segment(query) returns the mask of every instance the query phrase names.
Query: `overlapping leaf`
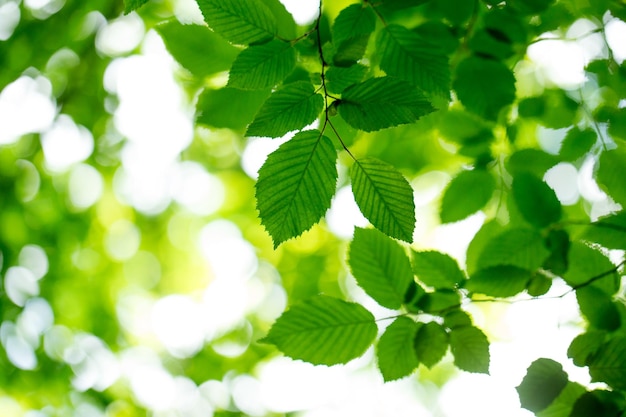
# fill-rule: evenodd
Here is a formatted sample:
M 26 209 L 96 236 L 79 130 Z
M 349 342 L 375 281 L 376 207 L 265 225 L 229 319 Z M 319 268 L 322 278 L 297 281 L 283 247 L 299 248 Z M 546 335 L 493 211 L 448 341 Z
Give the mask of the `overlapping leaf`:
M 380 67 L 389 75 L 403 79 L 418 87 L 425 92 L 442 98 L 449 99 L 450 81 L 450 73 L 447 55 L 437 46 L 430 43 L 415 32 L 397 24 L 391 24 L 381 30 L 377 43 L 377 47 L 380 54 Z
M 440 289 L 446 288 L 453 289 L 457 287 L 466 277 L 459 267 L 457 261 L 448 255 L 437 251 L 412 251 L 412 261 L 413 271 L 420 281 L 429 286 Z
M 622 207 L 626 207 L 626 164 L 623 162 L 626 161 L 626 150 L 619 147 L 612 150 L 603 152 L 600 157 L 597 178 L 599 186 L 610 195 L 614 201 L 622 205 Z
M 341 116 L 353 127 L 369 132 L 403 124 L 411 123 L 434 110 L 426 98 L 409 84 L 401 80 L 388 77 L 370 78 L 362 83 L 352 85 L 345 89 L 339 102 L 338 109 Z
M 125 4 L 124 13 L 127 14 L 139 8 L 143 5 L 149 1 L 150 0 L 124 0 L 124 6 Z
M 455 222 L 463 219 L 474 213 L 484 207 L 491 198 L 495 189 L 495 181 L 492 175 L 484 170 L 477 169 L 469 171 L 463 171 L 453 178 L 446 188 L 444 192 L 441 204 L 440 214 L 441 222 L 446 223 Z
M 484 294 L 495 297 L 510 297 L 522 292 L 526 287 L 532 276 L 532 272 L 518 267 L 507 265 L 499 265 L 480 270 L 473 274 L 467 282 L 465 288 L 471 292 Z
M 341 66 L 350 65 L 363 57 L 370 36 L 375 28 L 376 18 L 374 13 L 369 6 L 362 4 L 353 4 L 343 9 L 336 18 L 334 23 L 332 32 L 335 51 L 333 58 L 334 63 Z
M 271 12 L 263 2 L 259 0 L 196 0 L 206 22 L 213 30 L 231 43 L 245 45 L 267 41 L 273 38 L 277 31 L 277 26 L 274 17 Z
M 489 373 L 490 356 L 489 351 L 489 343 L 484 333 L 478 328 L 471 326 L 453 328 L 450 333 L 450 345 L 454 360 L 455 365 L 460 369 L 470 372 L 479 373 Z
M 330 140 L 316 130 L 307 130 L 297 134 L 289 141 L 280 146 L 275 152 L 270 155 L 260 170 L 256 189 L 257 207 L 262 223 L 272 237 L 275 247 L 285 241 L 302 233 L 318 222 L 330 206 L 331 199 L 335 191 L 337 175 L 336 164 L 337 154 Z
M 278 318 L 262 342 L 273 344 L 286 355 L 295 359 L 300 359 L 315 364 L 333 365 L 347 362 L 363 354 L 373 341 L 378 331 L 372 314 L 359 304 L 347 302 L 336 298 L 320 295 L 293 306 Z
M 200 96 L 196 108 L 196 122 L 218 128 L 243 129 L 251 122 L 258 111 L 270 94 L 270 89 L 258 90 L 242 90 L 226 87 L 219 89 L 205 89 Z
M 579 242 L 573 241 L 570 247 L 568 255 L 569 267 L 563 278 L 570 286 L 576 287 L 587 284 L 598 288 L 607 294 L 612 295 L 618 290 L 620 279 L 615 266 L 605 254 L 598 250 Z
M 356 64 L 348 67 L 340 67 L 332 66 L 325 72 L 326 86 L 329 92 L 340 94 L 348 87 L 353 84 L 361 82 L 368 69 L 365 65 Z
M 591 242 L 596 242 L 605 247 L 611 249 L 626 249 L 626 211 L 620 211 L 620 212 L 610 215 L 602 217 L 588 227 L 583 234 L 583 238 Z
M 522 407 L 533 412 L 538 412 L 548 407 L 558 396 L 568 383 L 568 376 L 563 370 L 561 364 L 550 359 L 541 358 L 533 362 L 527 370 L 527 372 L 521 383 L 516 389 L 520 398 L 520 402 Z
M 431 368 L 439 362 L 440 362 L 448 350 L 449 340 L 449 336 L 445 329 L 439 324 L 435 322 L 429 322 L 420 327 L 414 339 L 414 344 L 415 352 L 420 363 L 422 363 L 429 368 Z
M 567 133 L 562 143 L 558 154 L 566 161 L 575 161 L 580 158 L 588 152 L 596 142 L 597 136 L 595 132 L 591 129 L 580 129 L 577 127 L 572 127 Z
M 622 390 L 626 390 L 626 337 L 620 336 L 613 339 L 599 349 L 593 357 L 593 359 L 589 364 L 589 371 L 593 381 L 600 381 L 606 383 L 615 389 Z
M 296 62 L 296 51 L 290 43 L 274 40 L 261 45 L 255 45 L 243 50 L 234 61 L 230 71 L 228 86 L 236 88 L 254 90 L 272 87 L 281 82 L 294 69 Z
M 407 317 L 398 317 L 392 324 L 388 326 L 378 342 L 377 349 L 377 354 L 378 366 L 382 374 L 385 381 L 392 381 L 406 376 L 411 374 L 419 364 L 413 345 L 414 339 L 421 325 Z
M 415 208 L 412 188 L 404 177 L 393 166 L 373 158 L 365 158 L 355 162 L 350 171 L 353 192 L 357 203 L 364 216 L 378 229 L 389 236 L 411 243 L 415 222 Z
M 514 179 L 512 185 L 512 192 L 517 206 L 524 219 L 534 226 L 541 228 L 556 222 L 561 218 L 561 205 L 553 189 L 548 186 L 545 182 L 529 173 L 520 173 Z
M 324 105 L 324 98 L 315 92 L 312 83 L 305 81 L 300 81 L 285 85 L 274 92 L 263 105 L 246 132 L 246 136 L 279 137 L 293 130 L 300 129 L 313 122 L 322 110 Z
M 522 228 L 513 228 L 504 231 L 493 238 L 485 245 L 477 261 L 477 267 L 481 269 L 499 265 L 507 265 L 514 266 L 519 268 L 533 271 L 539 268 L 544 262 L 550 254 L 544 243 L 540 233 L 534 230 Z

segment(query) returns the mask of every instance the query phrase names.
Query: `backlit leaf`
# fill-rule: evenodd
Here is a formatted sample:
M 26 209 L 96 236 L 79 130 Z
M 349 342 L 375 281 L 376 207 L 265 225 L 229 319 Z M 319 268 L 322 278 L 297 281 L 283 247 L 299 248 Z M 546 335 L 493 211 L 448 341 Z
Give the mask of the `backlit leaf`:
M 389 236 L 408 242 L 412 242 L 415 223 L 415 208 L 412 189 L 407 180 L 393 166 L 373 158 L 365 158 L 354 162 L 350 172 L 352 184 L 352 189 L 356 202 L 364 216 L 378 229 Z
M 125 4 L 124 13 L 127 14 L 139 8 L 143 5 L 149 1 L 150 0 L 124 0 L 124 6 Z
M 495 181 L 491 174 L 484 170 L 476 169 L 469 171 L 462 171 L 451 180 L 444 192 L 441 204 L 440 215 L 442 223 L 446 223 L 455 222 L 463 219 L 483 208 L 491 198 L 495 189 Z
M 448 289 L 442 289 L 424 294 L 418 301 L 418 307 L 422 310 L 427 313 L 439 314 L 453 308 L 460 307 L 461 301 L 459 293 L 456 291 Z
M 563 370 L 561 364 L 550 359 L 541 358 L 533 362 L 527 370 L 527 372 L 521 383 L 516 389 L 518 393 L 522 407 L 535 413 L 545 409 L 555 400 L 568 383 L 568 376 Z
M 465 288 L 470 292 L 483 294 L 495 297 L 510 297 L 520 293 L 525 289 L 532 276 L 532 272 L 518 267 L 507 265 L 499 265 L 480 270 L 473 274 L 465 284 Z
M 447 55 L 436 45 L 430 43 L 415 32 L 397 24 L 391 24 L 381 30 L 377 42 L 377 47 L 380 54 L 380 67 L 389 75 L 403 79 L 415 85 L 425 92 L 449 100 L 450 73 Z
M 262 223 L 272 237 L 275 247 L 285 241 L 302 233 L 318 222 L 330 206 L 331 199 L 335 191 L 337 177 L 336 162 L 337 154 L 330 140 L 315 129 L 297 133 L 291 140 L 282 145 L 268 157 L 259 172 L 259 177 L 256 187 L 257 207 Z
M 512 185 L 512 192 L 517 206 L 524 219 L 534 226 L 542 228 L 558 221 L 561 216 L 561 205 L 553 189 L 548 186 L 545 182 L 529 173 L 521 173 L 514 177 Z
M 196 0 L 207 24 L 217 33 L 230 42 L 237 44 L 246 45 L 270 40 L 274 37 L 277 31 L 277 26 L 273 15 L 266 5 L 261 0 Z
M 393 309 L 398 309 L 403 302 L 408 288 L 413 279 L 410 262 L 403 248 L 396 242 L 379 231 L 374 229 L 364 229 L 356 227 L 354 237 L 350 245 L 348 263 L 357 282 L 365 291 L 369 295 L 382 306 Z
M 596 242 L 605 247 L 611 249 L 626 249 L 626 211 L 621 211 L 614 214 L 608 215 L 600 218 L 585 229 L 582 238 L 591 242 Z
M 431 368 L 439 362 L 441 361 L 447 351 L 449 343 L 449 336 L 445 329 L 439 324 L 435 322 L 429 322 L 420 327 L 414 339 L 414 344 L 415 352 L 420 363 L 422 363 L 429 368 Z
M 589 321 L 589 325 L 596 329 L 609 331 L 613 331 L 619 328 L 621 324 L 620 315 L 617 307 L 610 296 L 600 289 L 593 286 L 586 286 L 576 290 L 576 296 L 581 312 Z
M 626 151 L 622 148 L 616 148 L 616 149 L 605 151 L 600 155 L 599 166 L 597 173 L 597 178 L 598 184 L 603 190 L 607 192 L 614 201 L 622 205 L 622 207 L 626 207 Z
M 348 67 L 340 67 L 332 66 L 325 72 L 326 86 L 330 92 L 340 94 L 348 87 L 353 84 L 360 83 L 369 68 L 360 64 L 356 64 Z
M 220 128 L 243 129 L 251 122 L 258 111 L 270 94 L 270 89 L 258 90 L 242 90 L 226 87 L 216 90 L 206 88 L 200 96 L 196 107 L 197 123 L 203 124 L 213 127 Z
M 323 109 L 324 103 L 323 97 L 315 92 L 313 85 L 305 80 L 285 85 L 274 92 L 263 105 L 246 132 L 246 136 L 280 137 L 293 130 L 300 129 L 313 122 Z
M 371 344 L 376 336 L 377 330 L 373 315 L 361 305 L 344 301 L 336 298 L 320 295 L 294 305 L 278 318 L 262 342 L 274 344 L 278 349 L 291 358 L 303 360 L 315 364 L 323 364 L 327 365 L 342 364 L 362 355 Z
M 456 260 L 446 254 L 435 251 L 412 251 L 412 261 L 413 271 L 419 280 L 428 286 L 440 289 L 445 288 L 454 289 L 465 280 L 465 275 L 461 270 Z
M 620 336 L 612 339 L 605 345 L 600 348 L 593 357 L 589 364 L 589 372 L 594 382 L 605 382 L 613 388 L 620 390 L 626 390 L 626 337 Z
M 582 367 L 586 366 L 590 357 L 592 357 L 605 342 L 607 332 L 595 330 L 588 330 L 588 331 L 577 336 L 571 343 L 567 351 L 568 357 L 572 359 L 575 365 Z
M 568 259 L 569 267 L 566 273 L 562 276 L 568 285 L 575 287 L 583 285 L 587 283 L 600 289 L 607 294 L 612 295 L 618 290 L 620 279 L 616 271 L 615 266 L 605 254 L 598 250 L 579 242 L 575 241 L 571 243 L 568 254 Z M 593 279 L 593 283 L 589 281 Z
M 596 143 L 597 137 L 596 133 L 592 129 L 588 128 L 582 130 L 577 127 L 572 127 L 567 133 L 562 143 L 558 154 L 566 161 L 575 161 L 583 156 L 591 150 L 592 146 Z
M 450 343 L 451 351 L 454 357 L 454 363 L 458 368 L 469 372 L 478 373 L 489 373 L 490 356 L 489 351 L 489 343 L 484 333 L 478 328 L 471 326 L 453 328 L 450 333 Z
M 370 35 L 375 29 L 376 18 L 374 13 L 369 5 L 361 4 L 353 4 L 343 9 L 339 14 L 334 22 L 332 30 L 333 42 L 336 51 L 333 57 L 333 62 L 339 66 L 349 65 L 363 57 Z
M 523 149 L 512 154 L 506 162 L 506 168 L 513 176 L 523 172 L 528 172 L 542 178 L 547 170 L 559 163 L 559 159 L 555 156 L 538 149 Z
M 519 268 L 533 271 L 539 268 L 550 254 L 539 232 L 531 229 L 519 228 L 513 228 L 504 231 L 493 238 L 485 245 L 482 252 L 479 256 L 477 264 L 478 269 L 482 269 L 499 265 L 507 265 L 514 266 Z
M 554 400 L 550 404 L 548 407 L 539 412 L 535 413 L 536 417 L 575 417 L 571 414 L 574 406 L 577 401 L 587 390 L 580 384 L 569 381 Z M 598 417 L 594 413 L 594 417 Z M 584 416 L 588 417 L 589 415 Z
M 263 0 L 263 2 L 273 15 L 276 22 L 277 30 L 277 36 L 283 39 L 294 39 L 297 35 L 297 25 L 291 13 L 288 11 L 280 0 Z
M 419 364 L 413 345 L 414 339 L 421 325 L 407 317 L 398 317 L 393 323 L 388 326 L 378 342 L 376 354 L 379 368 L 385 381 L 392 381 L 406 376 L 411 374 Z
M 273 40 L 265 44 L 252 46 L 242 51 L 237 57 L 231 67 L 228 84 L 229 87 L 254 90 L 272 87 L 281 82 L 294 69 L 296 62 L 296 53 L 291 44 L 277 40 Z
M 369 132 L 403 124 L 411 123 L 434 110 L 428 100 L 412 86 L 400 80 L 387 77 L 369 79 L 361 83 L 353 85 L 345 89 L 337 107 L 341 116 L 353 127 Z

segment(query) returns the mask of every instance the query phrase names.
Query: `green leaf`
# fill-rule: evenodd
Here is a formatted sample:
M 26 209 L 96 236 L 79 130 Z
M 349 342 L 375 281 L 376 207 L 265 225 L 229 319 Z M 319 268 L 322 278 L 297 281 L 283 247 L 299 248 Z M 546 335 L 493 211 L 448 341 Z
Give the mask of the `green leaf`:
M 324 105 L 324 100 L 322 96 L 316 93 L 312 84 L 306 81 L 300 81 L 283 86 L 274 92 L 263 105 L 246 132 L 246 136 L 280 137 L 293 130 L 300 129 L 308 125 L 314 121 L 323 109 Z
M 538 297 L 545 294 L 549 291 L 551 287 L 553 282 L 552 278 L 547 276 L 540 271 L 537 271 L 531 278 L 526 288 L 529 295 L 534 297 Z
M 245 45 L 267 41 L 273 38 L 277 31 L 277 26 L 273 15 L 269 8 L 260 0 L 196 0 L 206 22 L 213 30 L 231 43 Z
M 329 92 L 340 94 L 348 87 L 353 84 L 361 82 L 368 69 L 365 65 L 356 64 L 348 67 L 340 67 L 332 66 L 325 72 L 326 86 Z
M 408 242 L 412 242 L 413 231 L 415 226 L 415 208 L 412 188 L 404 177 L 393 166 L 373 158 L 365 158 L 355 162 L 352 167 L 350 173 L 352 184 L 352 189 L 356 201 L 363 215 L 378 229 L 389 236 Z
M 586 389 L 580 384 L 568 381 L 566 385 L 548 407 L 539 412 L 535 413 L 537 417 L 571 417 L 572 409 L 579 397 L 585 393 Z
M 439 289 L 447 288 L 450 289 L 456 289 L 465 279 L 465 275 L 461 270 L 456 260 L 446 254 L 435 251 L 412 251 L 412 259 L 413 271 L 420 281 L 428 286 Z
M 267 6 L 270 11 L 273 15 L 277 26 L 277 35 L 282 39 L 294 39 L 297 35 L 297 25 L 292 15 L 279 0 L 263 0 L 264 5 Z
M 403 79 L 415 85 L 425 92 L 434 96 L 449 100 L 450 80 L 450 71 L 447 55 L 436 45 L 430 43 L 415 32 L 397 24 L 391 24 L 381 30 L 377 42 L 377 49 L 380 54 L 380 67 L 386 74 Z
M 133 11 L 139 8 L 143 5 L 149 1 L 150 0 L 124 0 L 124 6 L 125 6 L 124 10 L 124 14 L 128 14 Z
M 496 219 L 485 222 L 474 236 L 467 249 L 466 258 L 466 269 L 468 274 L 470 275 L 480 268 L 478 263 L 481 255 L 485 248 L 489 243 L 493 239 L 504 231 L 505 229 Z
M 474 56 L 462 60 L 457 68 L 453 86 L 461 103 L 469 110 L 487 119 L 495 120 L 502 108 L 512 103 L 515 98 L 515 79 L 511 71 L 501 62 Z
M 303 302 L 294 305 L 280 316 L 271 328 L 267 336 L 260 341 L 273 344 L 286 355 L 295 359 L 300 359 L 315 364 L 333 365 L 345 363 L 362 355 L 371 344 L 376 336 L 377 330 L 373 315 L 359 304 L 347 302 L 336 298 L 320 295 Z
M 465 311 L 458 309 L 455 310 L 451 311 L 444 316 L 444 325 L 450 329 L 453 329 L 458 327 L 471 326 L 472 324 L 472 319 Z
M 436 3 L 438 8 L 443 14 L 445 18 L 455 25 L 460 25 L 469 19 L 474 11 L 475 2 L 467 0 L 437 0 Z
M 551 251 L 550 255 L 543 264 L 543 268 L 559 276 L 563 275 L 569 269 L 568 253 L 571 242 L 568 234 L 565 230 L 559 229 L 551 229 L 548 233 L 548 235 L 545 240 L 546 247 Z
M 174 20 L 157 26 L 156 30 L 161 36 L 169 53 L 186 69 L 199 78 L 229 70 L 239 51 L 223 39 L 205 26 L 195 25 L 183 25 Z
M 626 390 L 626 337 L 616 337 L 600 348 L 592 358 L 589 364 L 589 372 L 594 382 L 605 382 L 613 388 L 619 390 Z
M 586 228 L 582 235 L 582 238 L 590 242 L 597 243 L 609 249 L 626 249 L 626 211 L 621 211 L 614 214 L 599 218 L 596 222 L 591 223 L 589 227 Z
M 564 161 L 576 161 L 588 153 L 596 142 L 597 140 L 597 136 L 593 129 L 588 128 L 586 129 L 581 129 L 577 127 L 572 127 L 567 133 L 561 145 L 559 152 L 559 154 Z
M 601 252 L 580 242 L 572 242 L 569 251 L 568 257 L 569 267 L 567 272 L 563 274 L 563 278 L 569 286 L 575 287 L 587 284 L 587 283 L 600 289 L 607 294 L 613 295 L 619 288 L 620 278 L 616 271 L 615 265 Z
M 388 326 L 378 342 L 377 349 L 377 354 L 378 366 L 386 382 L 402 378 L 411 374 L 419 364 L 413 345 L 413 341 L 421 325 L 407 317 L 398 317 L 393 323 Z
M 512 185 L 512 193 L 518 208 L 524 219 L 534 226 L 540 228 L 546 227 L 558 221 L 561 217 L 561 205 L 553 189 L 548 186 L 545 182 L 529 173 L 521 173 L 514 177 Z
M 274 40 L 262 45 L 251 46 L 240 53 L 235 60 L 231 68 L 228 83 L 229 87 L 254 90 L 272 87 L 281 82 L 294 69 L 296 62 L 296 52 L 291 44 L 277 40 Z
M 538 231 L 532 229 L 520 228 L 508 229 L 491 239 L 484 247 L 478 259 L 477 264 L 478 269 L 483 269 L 494 266 L 503 265 L 515 266 L 522 269 L 533 271 L 539 268 L 550 254 L 548 250 L 545 246 L 542 238 Z
M 351 126 L 368 132 L 414 122 L 422 116 L 431 113 L 434 109 L 425 97 L 415 88 L 403 81 L 388 77 L 370 78 L 362 83 L 352 85 L 345 89 L 338 104 L 338 110 L 340 114 Z
M 403 303 L 407 290 L 413 279 L 410 262 L 403 248 L 396 242 L 377 230 L 373 229 L 364 229 L 356 227 L 354 234 L 354 240 L 350 243 L 348 263 L 359 286 L 363 288 L 367 294 L 383 306 L 392 309 L 399 309 Z
M 613 391 L 599 390 L 589 392 L 585 392 L 577 398 L 570 415 L 567 417 L 586 417 L 590 416 L 599 417 L 613 417 L 623 415 L 624 407 L 624 399 L 622 394 Z
M 333 61 L 336 65 L 347 66 L 357 61 L 362 58 L 366 49 L 370 35 L 374 31 L 376 22 L 375 15 L 370 6 L 363 4 L 353 4 L 343 9 L 339 14 L 334 22 L 332 30 L 333 42 L 336 51 L 333 57 Z
M 600 155 L 599 166 L 597 173 L 597 177 L 598 185 L 616 202 L 623 206 L 621 207 L 626 207 L 626 164 L 623 162 L 626 161 L 626 151 L 622 148 L 617 148 L 609 151 L 605 151 Z
M 418 301 L 418 307 L 426 313 L 430 313 L 439 314 L 453 308 L 459 307 L 461 305 L 461 301 L 459 293 L 455 291 L 447 289 L 444 289 L 424 294 Z
M 450 336 L 450 343 L 451 351 L 454 357 L 454 363 L 459 369 L 475 373 L 489 373 L 490 354 L 489 353 L 489 343 L 484 333 L 478 328 L 471 326 L 459 327 L 451 329 Z
M 335 191 L 337 177 L 336 162 L 337 154 L 330 140 L 315 129 L 297 133 L 291 140 L 282 145 L 269 156 L 260 170 L 256 189 L 257 207 L 262 223 L 270 234 L 276 247 L 286 240 L 299 235 L 318 222 L 330 206 L 331 199 Z
M 521 407 L 536 413 L 547 408 L 558 396 L 568 383 L 568 376 L 563 370 L 561 364 L 550 359 L 541 358 L 533 362 L 528 369 L 526 374 L 521 383 L 516 389 L 520 399 Z
M 576 290 L 577 299 L 581 312 L 587 319 L 592 327 L 596 329 L 610 331 L 616 330 L 621 326 L 621 322 L 619 312 L 611 297 L 599 288 L 591 286 L 586 286 Z
M 512 8 L 517 10 L 523 14 L 538 14 L 549 8 L 551 4 L 555 2 L 555 0 L 510 0 L 509 3 Z
M 483 208 L 491 198 L 495 189 L 495 181 L 490 173 L 484 170 L 476 169 L 469 171 L 462 171 L 452 179 L 444 191 L 441 204 L 440 215 L 442 223 L 449 223 L 458 221 L 463 219 Z
M 534 174 L 535 176 L 542 177 L 547 170 L 559 163 L 559 159 L 555 156 L 537 149 L 523 149 L 512 154 L 506 163 L 506 167 L 510 174 L 517 175 L 523 172 L 528 172 Z
M 590 358 L 595 354 L 604 343 L 606 338 L 606 332 L 595 330 L 589 330 L 586 332 L 581 334 L 574 338 L 569 347 L 567 353 L 568 357 L 572 359 L 575 365 L 582 367 L 587 366 Z
M 205 89 L 200 96 L 196 108 L 196 122 L 218 128 L 243 129 L 251 122 L 258 111 L 270 94 L 270 89 L 258 90 L 242 90 L 226 87 L 217 90 L 209 89 Z
M 524 291 L 532 275 L 531 271 L 508 265 L 499 265 L 476 271 L 465 284 L 465 288 L 471 292 L 475 293 L 479 293 L 495 297 L 511 297 Z
M 431 368 L 441 361 L 447 351 L 449 343 L 449 336 L 445 329 L 439 324 L 435 322 L 429 322 L 420 327 L 414 339 L 414 346 L 415 352 L 419 361 L 429 368 Z

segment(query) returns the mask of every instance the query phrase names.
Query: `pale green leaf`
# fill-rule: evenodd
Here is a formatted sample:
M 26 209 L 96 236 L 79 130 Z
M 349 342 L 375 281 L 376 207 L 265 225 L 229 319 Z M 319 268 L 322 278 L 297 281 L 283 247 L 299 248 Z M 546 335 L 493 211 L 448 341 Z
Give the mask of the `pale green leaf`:
M 626 249 L 626 211 L 620 211 L 620 212 L 602 217 L 589 225 L 583 233 L 582 238 L 590 242 L 597 243 L 609 249 Z
M 450 343 L 451 351 L 454 357 L 454 363 L 458 368 L 469 372 L 478 373 L 489 373 L 490 356 L 489 351 L 489 343 L 484 333 L 478 328 L 470 326 L 460 327 L 451 329 L 450 334 Z
M 350 245 L 348 263 L 357 282 L 365 291 L 369 295 L 381 305 L 391 309 L 399 309 L 403 302 L 408 288 L 413 279 L 410 262 L 403 248 L 396 242 L 377 230 L 373 229 L 364 229 L 356 227 L 354 237 Z
M 415 209 L 413 191 L 407 180 L 393 166 L 373 158 L 365 158 L 354 162 L 350 172 L 353 192 L 357 203 L 364 216 L 378 229 L 389 236 L 412 243 L 415 222 Z
M 231 43 L 245 45 L 267 41 L 273 38 L 277 31 L 277 27 L 275 19 L 269 8 L 261 0 L 196 0 L 206 22 L 213 30 Z
M 336 162 L 337 154 L 334 147 L 329 139 L 316 130 L 307 130 L 297 134 L 290 140 L 282 145 L 268 157 L 259 172 L 259 177 L 256 187 L 257 208 L 263 225 L 272 237 L 275 247 L 285 241 L 302 233 L 318 222 L 330 206 L 331 199 L 335 191 L 337 176 Z
M 452 179 L 444 191 L 441 204 L 440 215 L 442 223 L 446 223 L 455 222 L 463 219 L 483 208 L 491 198 L 495 189 L 495 181 L 490 173 L 484 170 L 476 169 L 469 171 L 462 171 Z
M 127 14 L 139 8 L 143 5 L 149 1 L 150 0 L 124 0 L 124 6 L 125 6 L 124 10 L 124 14 Z
M 539 232 L 533 229 L 519 228 L 513 228 L 504 231 L 493 238 L 485 245 L 478 259 L 477 265 L 478 269 L 484 269 L 492 266 L 503 265 L 515 266 L 519 268 L 533 271 L 539 268 L 544 262 L 550 254 L 549 250 L 545 247 L 543 239 Z
M 315 92 L 313 85 L 305 80 L 284 85 L 274 92 L 263 105 L 246 132 L 246 136 L 279 137 L 293 130 L 300 129 L 308 125 L 314 121 L 323 109 L 324 103 L 323 97 Z
M 529 173 L 521 173 L 514 177 L 512 185 L 512 193 L 517 207 L 525 220 L 534 226 L 541 228 L 546 227 L 558 221 L 561 217 L 561 204 L 556 195 L 555 191 L 551 188 L 542 180 Z
M 345 89 L 338 104 L 339 113 L 352 127 L 369 132 L 403 124 L 411 123 L 434 110 L 428 100 L 412 86 L 401 80 L 388 77 L 370 78 L 362 83 L 352 85 Z
M 218 128 L 243 129 L 251 122 L 258 111 L 270 94 L 270 89 L 258 90 L 242 90 L 226 87 L 217 90 L 209 89 L 205 89 L 200 96 L 196 108 L 196 122 Z
M 473 293 L 478 293 L 496 297 L 511 297 L 524 291 L 532 276 L 532 272 L 518 267 L 507 265 L 499 265 L 480 270 L 474 273 L 466 283 L 464 288 Z
M 411 374 L 419 364 L 413 345 L 414 339 L 421 325 L 407 317 L 398 317 L 393 323 L 388 326 L 377 344 L 377 353 L 378 366 L 386 382 L 398 379 Z
M 626 207 L 626 151 L 622 148 L 617 148 L 612 150 L 603 152 L 600 157 L 599 166 L 597 173 L 597 177 L 598 185 L 616 202 L 623 206 L 621 207 Z
M 605 345 L 600 348 L 592 358 L 589 364 L 589 372 L 594 382 L 605 382 L 613 388 L 622 391 L 626 390 L 626 337 L 620 336 L 612 339 Z
M 377 42 L 377 47 L 380 54 L 380 67 L 389 75 L 403 79 L 415 85 L 425 92 L 449 100 L 450 80 L 450 70 L 447 56 L 437 45 L 431 44 L 415 32 L 397 24 L 391 24 L 381 30 Z
M 449 336 L 445 329 L 439 324 L 435 322 L 429 322 L 420 327 L 414 340 L 414 344 L 415 352 L 420 363 L 422 363 L 429 368 L 431 368 L 441 361 L 448 349 L 449 341 Z
M 529 367 L 526 374 L 521 383 L 516 389 L 518 393 L 522 407 L 535 413 L 545 409 L 555 400 L 568 383 L 568 376 L 563 370 L 561 364 L 551 359 L 541 358 L 533 362 Z
M 461 270 L 456 260 L 446 254 L 435 251 L 412 251 L 412 261 L 413 271 L 419 280 L 428 286 L 440 289 L 446 288 L 451 289 L 457 288 L 459 284 L 465 280 L 465 275 Z
M 278 349 L 291 358 L 303 360 L 315 364 L 333 365 L 345 363 L 362 355 L 371 344 L 376 336 L 377 330 L 373 315 L 359 304 L 347 302 L 336 298 L 320 295 L 294 305 L 277 319 L 262 342 L 274 344 Z
M 205 26 L 195 25 L 183 25 L 176 21 L 170 21 L 155 28 L 162 38 L 168 51 L 183 67 L 198 77 L 203 77 L 223 71 L 227 71 L 231 66 L 237 55 L 240 51 Z
M 233 64 L 230 71 L 228 85 L 230 87 L 255 90 L 273 87 L 287 77 L 294 68 L 296 63 L 296 51 L 290 43 L 284 42 L 278 40 L 274 40 L 264 44 L 252 46 L 244 50 L 238 55 Z

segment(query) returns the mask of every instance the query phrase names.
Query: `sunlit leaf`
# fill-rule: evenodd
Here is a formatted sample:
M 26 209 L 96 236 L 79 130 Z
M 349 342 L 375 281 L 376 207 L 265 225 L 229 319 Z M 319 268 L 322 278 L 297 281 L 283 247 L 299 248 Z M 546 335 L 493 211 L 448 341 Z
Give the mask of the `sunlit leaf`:
M 545 182 L 529 173 L 521 173 L 514 177 L 512 185 L 512 192 L 517 206 L 525 220 L 537 227 L 542 228 L 558 221 L 561 216 L 561 205 L 553 189 L 548 186 Z
M 471 292 L 484 294 L 495 297 L 510 297 L 522 292 L 526 287 L 532 275 L 531 271 L 508 265 L 499 265 L 480 270 L 471 275 L 470 279 L 465 283 L 465 288 Z
M 251 46 L 240 53 L 235 60 L 231 68 L 228 83 L 229 87 L 254 90 L 272 87 L 281 82 L 294 69 L 296 62 L 296 51 L 290 43 L 274 40 L 262 45 Z
M 320 295 L 293 306 L 279 317 L 270 330 L 268 334 L 262 341 L 273 344 L 286 355 L 295 359 L 300 359 L 315 364 L 333 365 L 347 362 L 363 354 L 373 341 L 376 335 L 377 329 L 373 315 L 361 305 L 344 301 L 331 297 Z
M 429 368 L 431 368 L 441 361 L 448 349 L 449 341 L 449 336 L 445 329 L 439 324 L 435 322 L 429 322 L 420 327 L 414 339 L 414 344 L 415 352 L 420 363 L 422 363 Z
M 403 248 L 396 242 L 375 229 L 367 229 L 355 228 L 354 238 L 350 245 L 348 263 L 357 282 L 365 291 L 369 295 L 380 304 L 385 307 L 398 310 L 403 302 L 408 288 L 413 279 L 410 262 Z
M 465 275 L 461 270 L 456 260 L 446 254 L 435 251 L 412 251 L 412 261 L 413 271 L 419 280 L 428 286 L 441 289 L 446 288 L 453 289 L 459 286 L 465 279 Z
M 247 130 L 246 135 L 251 136 L 279 137 L 293 130 L 300 129 L 313 122 L 322 110 L 324 105 L 324 98 L 315 92 L 313 85 L 309 82 L 301 81 L 285 85 L 274 92 L 263 105 Z
M 412 241 L 415 224 L 415 208 L 412 189 L 407 181 L 393 166 L 372 158 L 365 158 L 357 161 L 353 164 L 350 172 L 352 183 L 352 190 L 356 201 L 364 216 L 378 229 L 389 236 L 408 242 Z
M 446 223 L 455 222 L 463 219 L 483 208 L 491 198 L 495 189 L 495 182 L 491 174 L 484 170 L 475 169 L 470 171 L 463 171 L 453 178 L 446 188 L 443 195 L 440 211 L 440 216 L 442 223 Z
M 124 0 L 124 6 L 125 4 L 124 13 L 127 14 L 139 8 L 143 5 L 149 1 L 150 0 Z
M 246 45 L 270 40 L 274 37 L 277 31 L 277 26 L 273 15 L 266 5 L 261 0 L 196 0 L 207 24 L 217 33 L 232 43 Z
M 318 222 L 330 206 L 331 199 L 335 191 L 337 177 L 336 162 L 337 154 L 330 140 L 316 130 L 307 130 L 297 134 L 268 157 L 259 172 L 259 177 L 256 187 L 257 207 L 262 223 L 270 234 L 276 247 L 286 240 L 299 235 Z
M 411 374 L 419 364 L 413 345 L 413 341 L 421 325 L 407 317 L 398 317 L 393 323 L 388 326 L 378 342 L 376 354 L 379 368 L 385 381 L 392 381 L 406 376 Z
M 211 89 L 205 89 L 199 97 L 196 109 L 196 122 L 218 128 L 244 129 L 251 122 L 258 111 L 270 94 L 270 89 L 258 90 L 242 90 L 226 87 L 217 90 Z
M 499 265 L 507 265 L 514 266 L 519 268 L 533 271 L 540 267 L 548 257 L 550 253 L 546 247 L 540 233 L 534 230 L 522 228 L 513 228 L 504 231 L 493 238 L 485 245 L 478 259 L 477 264 L 478 268 L 481 269 Z
M 626 207 L 626 164 L 623 162 L 626 161 L 626 150 L 620 147 L 609 151 L 605 151 L 601 154 L 597 174 L 598 185 L 616 202 L 622 205 L 622 207 Z
M 469 372 L 478 373 L 489 373 L 490 356 L 489 351 L 489 343 L 484 333 L 478 328 L 471 326 L 453 328 L 450 333 L 450 343 L 451 351 L 454 357 L 454 363 L 458 368 Z

